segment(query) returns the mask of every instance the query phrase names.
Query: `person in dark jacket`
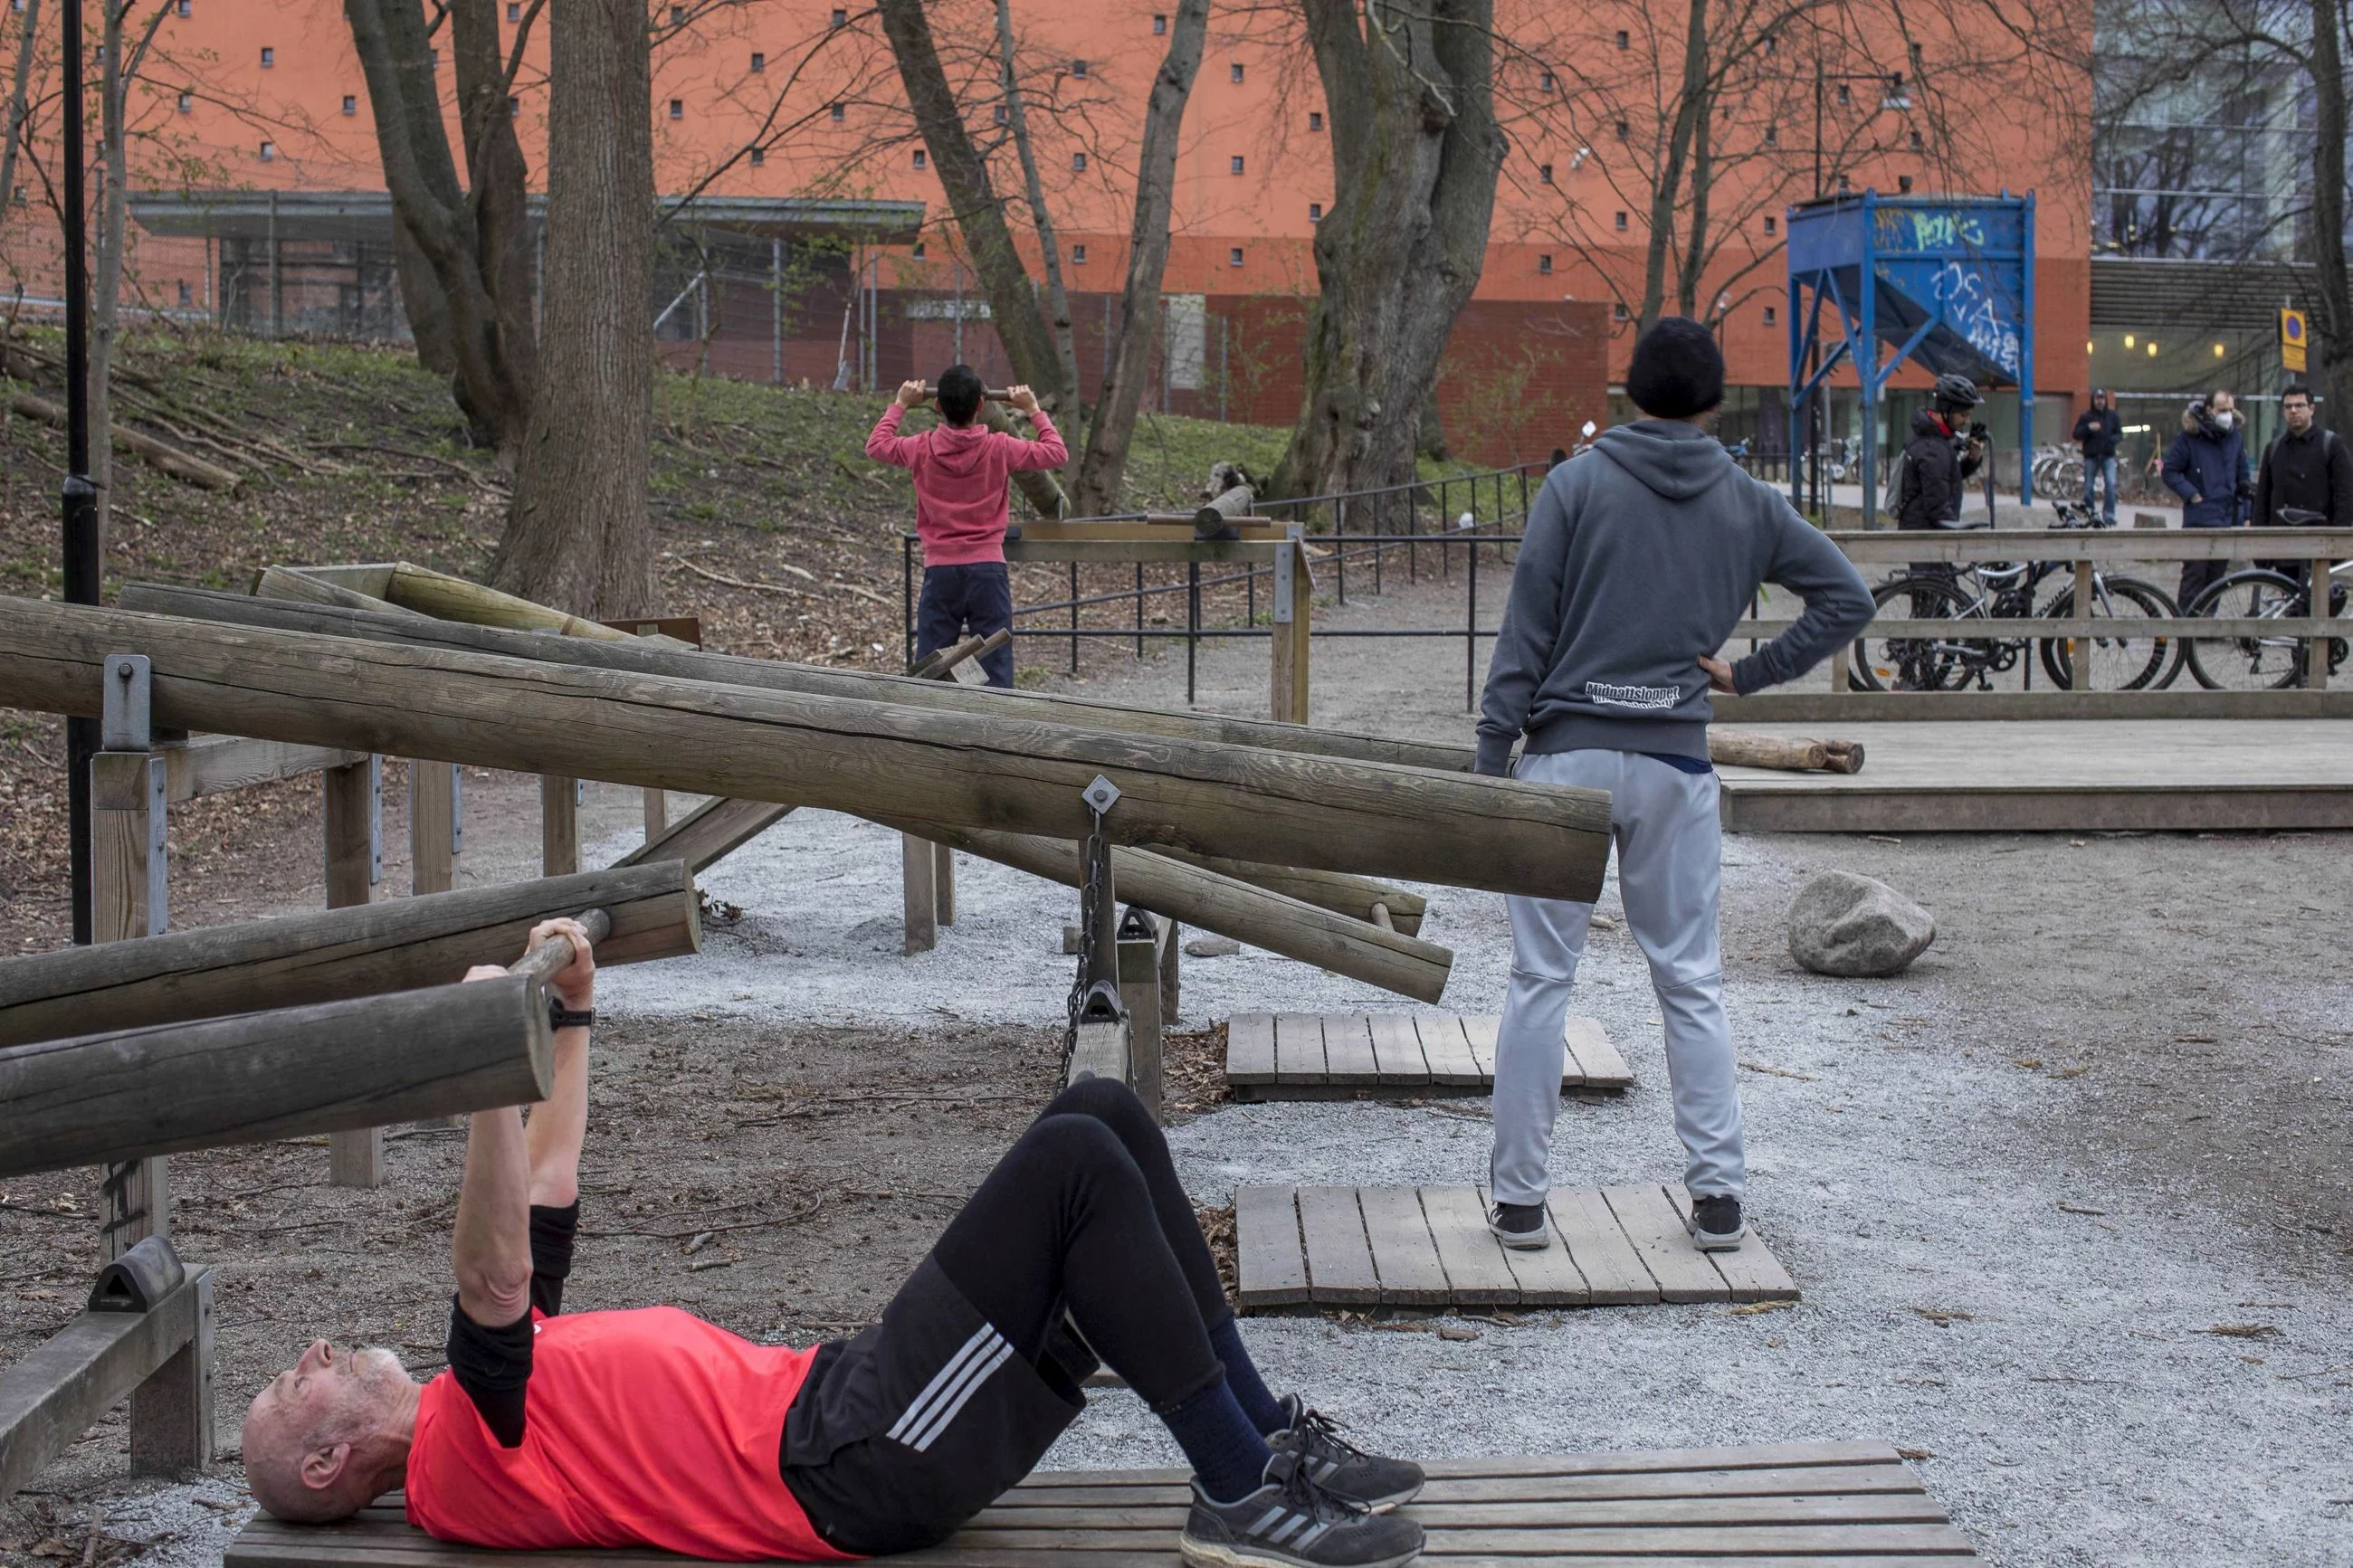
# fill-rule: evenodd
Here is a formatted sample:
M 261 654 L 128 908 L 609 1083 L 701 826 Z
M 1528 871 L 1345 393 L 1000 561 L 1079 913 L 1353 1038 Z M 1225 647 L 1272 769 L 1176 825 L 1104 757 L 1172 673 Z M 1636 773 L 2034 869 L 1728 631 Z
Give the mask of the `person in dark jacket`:
M 2084 507 L 2087 511 L 2093 507 L 2095 483 L 2105 483 L 2104 518 L 2108 524 L 2116 522 L 2117 498 L 2117 457 L 2122 433 L 2121 420 L 2113 405 L 2113 399 L 2105 389 L 2094 389 L 2091 405 L 2074 425 L 2072 438 L 2079 444 L 2084 465 Z
M 1900 493 L 1894 498 L 1899 530 L 1934 529 L 1960 516 L 1965 481 L 1976 473 L 1984 458 L 1984 444 L 1969 437 L 1969 411 L 1984 401 L 1972 381 L 1957 374 L 1937 376 L 1931 394 L 1931 405 L 1914 416 L 1912 439 L 1904 447 Z
M 2244 434 L 2231 393 L 2221 391 L 2192 401 L 2183 412 L 2180 432 L 2168 448 L 2161 468 L 2163 481 L 2184 501 L 2182 527 L 2188 528 L 2226 528 L 2238 525 L 2253 493 L 2252 468 L 2245 447 Z M 2229 562 L 2218 560 L 2184 562 L 2179 595 L 2179 606 L 2187 612 L 2197 596 L 2228 571 Z
M 2300 384 L 2289 385 L 2280 396 L 2284 429 L 2264 452 L 2258 468 L 2252 521 L 2256 527 L 2353 526 L 2353 450 L 2335 433 L 2318 426 L 2310 390 Z M 2309 575 L 2308 561 L 2272 560 L 2256 563 L 2305 582 Z

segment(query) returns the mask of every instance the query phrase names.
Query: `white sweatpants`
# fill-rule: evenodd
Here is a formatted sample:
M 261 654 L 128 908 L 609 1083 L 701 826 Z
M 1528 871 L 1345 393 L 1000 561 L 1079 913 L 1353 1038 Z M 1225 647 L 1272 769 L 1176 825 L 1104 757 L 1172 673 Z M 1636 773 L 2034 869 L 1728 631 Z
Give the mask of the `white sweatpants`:
M 1514 774 L 1524 781 L 1609 791 L 1620 890 L 1630 931 L 1647 958 L 1662 1020 L 1676 1126 L 1687 1153 L 1685 1183 L 1694 1195 L 1745 1194 L 1746 1170 L 1734 1048 L 1723 1001 L 1718 922 L 1721 835 L 1717 778 L 1713 773 L 1689 773 L 1641 753 L 1602 750 L 1524 755 Z M 1495 1200 L 1518 1204 L 1541 1202 L 1548 1189 L 1548 1158 L 1564 1066 L 1564 1028 L 1593 905 L 1514 896 L 1507 900 L 1514 931 L 1514 957 L 1497 1038 L 1490 1176 Z

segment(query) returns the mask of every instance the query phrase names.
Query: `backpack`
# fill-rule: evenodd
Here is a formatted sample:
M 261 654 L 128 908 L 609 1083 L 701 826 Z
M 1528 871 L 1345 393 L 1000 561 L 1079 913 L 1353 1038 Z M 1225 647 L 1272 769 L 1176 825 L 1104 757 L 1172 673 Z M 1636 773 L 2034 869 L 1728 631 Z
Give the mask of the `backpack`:
M 1908 447 L 1898 450 L 1889 468 L 1886 486 L 1881 499 L 1880 509 L 1885 515 L 1899 520 L 1914 474 L 1914 466 Z

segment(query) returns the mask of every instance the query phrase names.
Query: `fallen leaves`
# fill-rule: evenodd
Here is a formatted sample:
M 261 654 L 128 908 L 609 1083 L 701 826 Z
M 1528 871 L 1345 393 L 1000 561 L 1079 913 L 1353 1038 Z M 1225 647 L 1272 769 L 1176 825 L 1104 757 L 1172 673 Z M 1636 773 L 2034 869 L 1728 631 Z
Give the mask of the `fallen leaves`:
M 1911 1306 L 1908 1310 L 1942 1328 L 1954 1321 L 1974 1321 L 1974 1314 L 1965 1310 L 1934 1307 Z
M 2197 1331 L 2213 1336 L 2243 1339 L 2268 1339 L 2279 1332 L 2275 1325 L 2259 1322 L 2216 1324 Z
M 1740 1068 L 1762 1074 L 1803 1081 L 1816 1081 L 1816 1076 L 1749 1060 L 1741 1060 L 1736 1064 Z
M 1728 1310 L 1730 1316 L 1754 1316 L 1794 1309 L 1798 1302 L 1788 1300 L 1763 1300 L 1734 1306 Z

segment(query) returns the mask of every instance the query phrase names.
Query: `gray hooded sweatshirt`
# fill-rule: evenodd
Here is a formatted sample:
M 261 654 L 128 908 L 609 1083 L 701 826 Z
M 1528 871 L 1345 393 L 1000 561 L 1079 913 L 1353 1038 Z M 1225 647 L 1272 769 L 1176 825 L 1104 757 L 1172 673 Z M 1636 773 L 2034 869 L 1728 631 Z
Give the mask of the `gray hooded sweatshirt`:
M 1722 648 L 1764 582 L 1800 595 L 1805 609 L 1794 626 L 1733 666 L 1736 689 L 1743 694 L 1794 679 L 1848 641 L 1872 619 L 1875 605 L 1862 577 L 1834 544 L 1794 511 L 1778 492 L 1745 474 L 1709 434 L 1685 422 L 1645 420 L 1605 431 L 1588 452 L 1553 469 L 1531 510 L 1487 679 L 1478 727 L 1478 772 L 1503 774 L 1514 742 L 1525 732 L 1530 753 L 1599 748 L 1707 759 L 1708 679 L 1696 659 Z

